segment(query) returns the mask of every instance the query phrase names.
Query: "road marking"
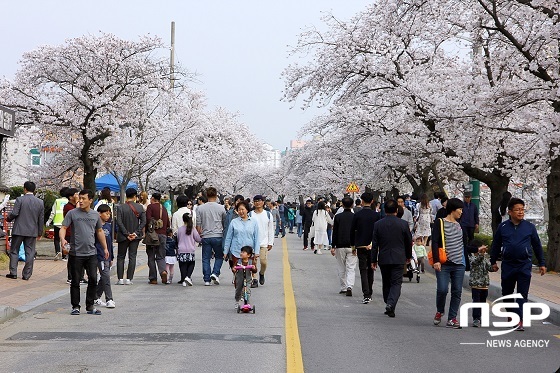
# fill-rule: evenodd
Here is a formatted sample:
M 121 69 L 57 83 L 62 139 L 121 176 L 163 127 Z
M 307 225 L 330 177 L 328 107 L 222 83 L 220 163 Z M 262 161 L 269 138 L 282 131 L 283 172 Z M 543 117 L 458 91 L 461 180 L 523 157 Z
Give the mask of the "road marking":
M 552 335 L 555 337 L 560 339 L 560 335 Z
M 162 343 L 208 340 L 272 344 L 281 344 L 281 335 L 249 335 L 227 334 L 193 333 L 114 333 L 84 332 L 18 332 L 7 339 L 9 340 L 24 341 L 28 340 L 39 341 L 81 341 L 112 340 L 144 342 L 164 342 Z
M 287 242 L 286 238 L 282 238 L 283 254 L 283 272 L 285 303 L 285 316 L 286 364 L 287 372 L 290 373 L 295 372 L 300 373 L 304 372 L 301 347 L 298 328 L 297 317 L 297 309 L 293 289 L 291 275 L 291 269 L 289 261 Z

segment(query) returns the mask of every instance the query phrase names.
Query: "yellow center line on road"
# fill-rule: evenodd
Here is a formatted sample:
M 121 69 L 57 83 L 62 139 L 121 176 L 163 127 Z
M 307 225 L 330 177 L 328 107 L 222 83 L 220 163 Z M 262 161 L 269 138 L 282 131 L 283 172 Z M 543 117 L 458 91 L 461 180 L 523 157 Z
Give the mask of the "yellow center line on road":
M 287 372 L 290 373 L 295 372 L 300 373 L 304 372 L 301 347 L 298 328 L 297 315 L 297 309 L 293 290 L 290 265 L 289 261 L 287 241 L 286 238 L 282 238 L 283 256 L 283 273 L 285 301 L 285 330 L 286 352 L 286 364 Z

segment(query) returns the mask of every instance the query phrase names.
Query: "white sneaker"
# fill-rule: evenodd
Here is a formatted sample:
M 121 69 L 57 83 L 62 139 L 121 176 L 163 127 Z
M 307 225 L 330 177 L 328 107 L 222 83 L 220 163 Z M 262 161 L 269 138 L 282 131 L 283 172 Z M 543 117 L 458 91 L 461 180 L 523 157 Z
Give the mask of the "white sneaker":
M 209 282 L 205 282 L 205 286 L 211 286 L 211 283 Z
M 187 285 L 186 281 L 183 281 L 182 284 L 183 287 L 186 287 Z
M 61 252 L 57 252 L 54 258 L 55 262 L 56 261 L 60 260 L 62 257 L 62 256 Z
M 116 306 L 114 301 L 112 300 L 108 300 L 106 303 L 106 307 L 109 308 L 115 308 Z
M 124 280 L 122 279 L 118 279 L 117 283 L 115 284 L 118 285 L 124 285 Z
M 219 285 L 220 284 L 219 277 L 217 275 L 213 274 L 209 277 L 211 277 L 211 279 L 215 285 Z
M 124 282 L 125 285 L 132 285 L 133 283 L 130 279 L 126 279 Z
M 188 277 L 186 277 L 184 283 L 183 281 L 183 286 L 185 286 L 185 283 L 190 286 L 193 286 L 192 280 Z
M 96 299 L 94 302 L 94 306 L 101 306 L 106 307 L 107 305 L 108 304 L 104 302 L 100 299 Z
M 322 253 L 321 249 L 318 249 L 317 251 L 317 255 L 322 255 Z

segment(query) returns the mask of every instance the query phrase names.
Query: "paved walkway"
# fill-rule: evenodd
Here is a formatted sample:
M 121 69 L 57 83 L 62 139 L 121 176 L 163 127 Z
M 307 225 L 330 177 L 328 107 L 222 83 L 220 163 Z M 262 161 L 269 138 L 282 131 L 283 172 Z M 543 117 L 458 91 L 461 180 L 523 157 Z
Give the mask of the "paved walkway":
M 34 263 L 33 276 L 27 281 L 21 280 L 21 274 L 23 267 L 23 262 L 19 262 L 18 267 L 18 279 L 14 280 L 5 277 L 5 274 L 9 273 L 9 269 L 0 270 L 0 323 L 11 317 L 16 316 L 21 312 L 25 312 L 35 307 L 58 297 L 62 295 L 69 294 L 69 286 L 66 282 L 67 278 L 67 262 L 62 260 L 54 261 L 54 248 L 52 240 L 43 239 L 37 242 L 37 258 Z M 147 259 L 144 253 L 146 247 L 140 244 L 137 261 L 137 268 L 144 264 Z M 116 271 L 116 262 L 113 263 L 112 272 Z M 116 244 L 113 252 L 116 254 Z M 112 275 L 112 281 L 116 275 Z
M 10 272 L 6 270 L 5 273 L 0 273 L 0 306 L 9 306 L 13 308 L 18 308 L 38 299 L 69 288 L 69 286 L 66 282 L 67 278 L 67 262 L 50 260 L 36 260 L 34 264 L 33 274 L 29 280 L 25 281 L 21 279 L 21 271 L 24 263 L 20 262 L 18 268 L 18 279 L 14 280 L 5 277 L 5 274 Z
M 66 262 L 53 260 L 54 252 L 52 241 L 43 239 L 38 245 L 38 258 L 35 262 L 33 274 L 30 280 L 26 281 L 21 279 L 21 271 L 24 263 L 19 262 L 18 271 L 18 279 L 14 280 L 4 277 L 8 270 L 0 271 L 0 322 L 55 298 L 68 292 Z M 543 277 L 534 271 L 530 291 L 530 299 L 534 301 L 546 300 L 551 308 L 550 321 L 560 326 L 560 276 L 555 273 L 548 273 Z M 495 299 L 501 295 L 500 278 L 500 272 L 491 273 L 491 281 L 490 298 Z M 143 253 L 144 247 L 142 244 L 139 248 L 138 267 L 147 259 Z M 468 285 L 467 277 L 464 285 Z

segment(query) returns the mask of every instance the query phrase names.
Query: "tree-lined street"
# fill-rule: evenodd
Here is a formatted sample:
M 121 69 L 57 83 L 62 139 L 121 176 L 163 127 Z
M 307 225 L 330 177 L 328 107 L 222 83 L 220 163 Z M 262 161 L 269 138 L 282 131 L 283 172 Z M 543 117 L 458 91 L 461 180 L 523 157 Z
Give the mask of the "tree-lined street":
M 185 288 L 179 285 L 148 285 L 146 267 L 140 267 L 132 286 L 113 286 L 117 309 L 102 309 L 103 315 L 69 315 L 69 294 L 39 306 L 3 324 L 0 332 L 1 356 L 4 371 L 34 372 L 117 371 L 127 372 L 152 371 L 232 372 L 253 367 L 269 372 L 292 371 L 286 364 L 286 351 L 282 255 L 281 239 L 277 239 L 269 257 L 269 268 L 265 285 L 252 290 L 252 301 L 257 307 L 256 314 L 237 314 L 234 308 L 232 278 L 225 267 L 220 286 L 203 287 L 200 262 L 195 269 L 194 286 Z M 335 259 L 329 255 L 320 256 L 301 250 L 297 235 L 286 235 L 286 241 L 297 310 L 297 318 L 304 367 L 306 372 L 387 371 L 404 372 L 408 371 L 429 372 L 450 371 L 461 372 L 482 371 L 504 372 L 511 371 L 553 371 L 558 368 L 557 350 L 560 346 L 558 326 L 538 322 L 524 332 L 515 332 L 502 337 L 490 338 L 487 328 L 466 328 L 459 330 L 433 326 L 432 321 L 435 306 L 435 277 L 431 274 L 422 274 L 420 283 L 405 281 L 395 319 L 383 315 L 384 307 L 380 293 L 381 278 L 376 272 L 373 300 L 369 305 L 362 305 L 359 286 L 355 287 L 353 298 L 338 294 Z M 547 347 L 489 348 L 486 340 L 516 340 L 547 341 Z M 463 291 L 463 303 L 470 301 L 470 292 Z M 461 345 L 461 343 L 484 343 L 484 345 Z M 28 286 L 41 286 L 31 279 Z

